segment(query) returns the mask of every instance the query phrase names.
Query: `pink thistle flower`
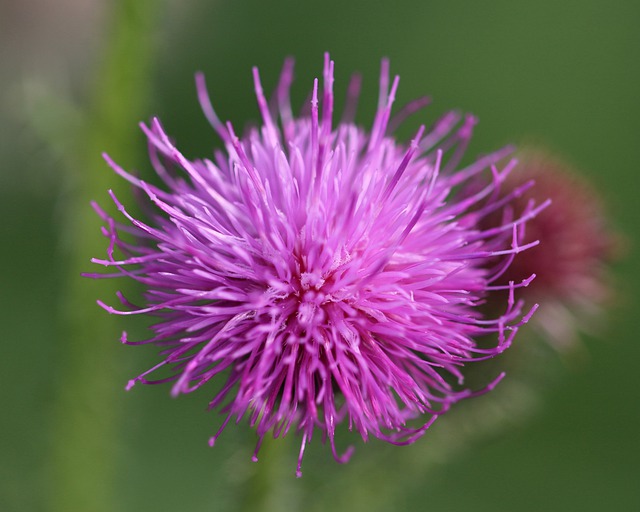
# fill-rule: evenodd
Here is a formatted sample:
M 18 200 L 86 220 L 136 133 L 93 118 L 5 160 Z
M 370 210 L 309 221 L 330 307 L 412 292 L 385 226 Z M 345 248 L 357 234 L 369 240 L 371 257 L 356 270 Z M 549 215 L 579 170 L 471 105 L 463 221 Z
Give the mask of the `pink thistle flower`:
M 504 314 L 485 320 L 477 309 L 494 282 L 518 253 L 538 243 L 521 244 L 522 226 L 548 204 L 530 205 L 518 216 L 490 229 L 480 230 L 478 222 L 523 193 L 529 184 L 502 195 L 500 189 L 514 164 L 498 170 L 495 165 L 512 150 L 506 147 L 457 171 L 476 120 L 450 111 L 427 130 L 422 125 L 407 146 L 396 141 L 389 130 L 429 102 L 423 98 L 411 102 L 394 118 L 390 117 L 399 79 L 389 80 L 388 62 L 383 61 L 377 114 L 369 132 L 352 123 L 360 80 L 352 79 L 343 121 L 334 124 L 334 63 L 325 55 L 322 92 L 315 79 L 309 110 L 295 118 L 288 99 L 294 64 L 287 60 L 271 104 L 264 96 L 257 68 L 253 75 L 262 124 L 239 139 L 230 123 L 222 124 L 211 106 L 202 75 L 196 76 L 198 95 L 205 115 L 225 145 L 212 160 L 190 160 L 181 154 L 156 119 L 141 128 L 148 137 L 151 162 L 166 188 L 158 188 L 126 172 L 105 155 L 110 167 L 143 193 L 155 209 L 148 223 L 133 217 L 110 191 L 111 197 L 128 224 L 121 224 L 94 205 L 107 225 L 103 232 L 109 240 L 108 258 L 92 261 L 118 269 L 114 274 L 94 274 L 90 277 L 128 277 L 141 283 L 146 291 L 141 307 L 118 295 L 126 309 L 121 311 L 99 302 L 109 313 L 151 315 L 160 318 L 150 339 L 131 343 L 123 333 L 124 344 L 153 344 L 162 347 L 163 360 L 128 383 L 173 382 L 172 395 L 192 392 L 219 375 L 223 383 L 209 405 L 226 415 L 221 427 L 209 442 L 212 446 L 230 420 L 246 417 L 259 436 L 254 461 L 265 434 L 284 435 L 294 428 L 302 437 L 297 475 L 301 476 L 301 463 L 306 444 L 318 429 L 338 462 L 347 462 L 353 449 L 339 456 L 335 444 L 336 426 L 346 423 L 366 440 L 371 436 L 396 444 L 412 443 L 457 401 L 494 388 L 502 374 L 478 393 L 463 387 L 463 366 L 502 353 L 536 307 L 526 313 L 513 292 L 532 279 L 508 283 Z M 475 194 L 455 199 L 453 191 L 481 178 L 484 184 Z M 493 333 L 498 341 L 491 346 L 478 345 L 478 338 Z M 149 375 L 168 366 L 171 375 L 152 381 Z M 488 270 L 488 260 L 499 264 Z

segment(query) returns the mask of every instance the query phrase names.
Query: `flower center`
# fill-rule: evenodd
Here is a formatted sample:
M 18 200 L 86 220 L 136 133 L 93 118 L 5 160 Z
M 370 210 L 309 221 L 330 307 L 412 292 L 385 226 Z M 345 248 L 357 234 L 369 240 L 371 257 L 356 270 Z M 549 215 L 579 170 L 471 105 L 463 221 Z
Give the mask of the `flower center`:
M 313 325 L 318 325 L 324 321 L 326 316 L 322 306 L 328 300 L 328 295 L 322 289 L 325 281 L 319 273 L 311 272 L 302 272 L 299 279 L 300 290 L 297 294 L 298 305 L 297 310 L 297 322 L 301 327 L 306 328 Z

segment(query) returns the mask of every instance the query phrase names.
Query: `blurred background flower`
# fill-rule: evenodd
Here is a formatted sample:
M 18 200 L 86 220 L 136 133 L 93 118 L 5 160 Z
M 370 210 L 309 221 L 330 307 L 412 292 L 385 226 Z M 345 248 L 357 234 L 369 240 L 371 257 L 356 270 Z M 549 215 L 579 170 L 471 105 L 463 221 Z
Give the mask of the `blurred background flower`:
M 640 8 L 633 0 L 541 2 L 518 5 L 502 0 L 485 3 L 398 1 L 394 3 L 326 0 L 319 8 L 290 0 L 277 3 L 221 0 L 89 2 L 13 1 L 0 3 L 1 209 L 3 357 L 1 363 L 0 510 L 233 510 L 271 506 L 273 510 L 381 510 L 431 507 L 449 510 L 629 510 L 640 505 L 639 413 L 633 380 L 640 349 L 634 335 L 640 273 L 631 256 L 614 264 L 620 291 L 607 325 L 580 340 L 589 356 L 579 366 L 538 344 L 517 344 L 524 353 L 501 384 L 506 399 L 498 401 L 488 396 L 458 406 L 449 422 L 435 423 L 430 436 L 411 447 L 392 452 L 375 441 L 347 466 L 339 466 L 315 443 L 308 447 L 304 479 L 294 479 L 295 446 L 277 450 L 266 442 L 262 459 L 276 460 L 266 473 L 247 461 L 247 445 L 255 440 L 246 425 L 225 434 L 227 441 L 210 450 L 204 442 L 218 418 L 192 414 L 202 403 L 200 395 L 169 402 L 164 389 L 121 391 L 132 372 L 151 365 L 155 354 L 118 357 L 117 333 L 123 326 L 110 316 L 103 326 L 92 297 L 110 298 L 113 290 L 105 283 L 75 283 L 71 277 L 90 270 L 89 258 L 103 248 L 101 239 L 92 251 L 85 234 L 99 229 L 87 203 L 110 186 L 111 174 L 98 156 L 103 150 L 118 154 L 120 163 L 145 174 L 143 137 L 135 131 L 135 122 L 159 115 L 188 157 L 210 153 L 215 143 L 193 95 L 193 73 L 204 70 L 220 117 L 237 123 L 258 118 L 249 80 L 251 65 L 259 65 L 266 90 L 273 88 L 284 56 L 296 56 L 298 82 L 315 77 L 322 52 L 329 50 L 341 70 L 361 69 L 365 83 L 375 83 L 380 58 L 387 55 L 403 81 L 398 103 L 428 93 L 438 100 L 425 114 L 427 122 L 452 105 L 475 113 L 480 121 L 469 149 L 470 158 L 505 144 L 531 138 L 571 161 L 608 207 L 612 224 L 629 238 L 630 255 L 639 237 L 637 196 L 640 155 L 637 134 L 640 46 L 637 39 Z M 366 87 L 361 102 L 375 103 L 375 88 Z M 294 106 L 306 101 L 303 87 L 292 98 Z M 365 111 L 356 118 L 362 124 L 372 122 Z
M 559 157 L 543 151 L 525 147 L 519 151 L 517 168 L 506 180 L 504 193 L 531 181 L 535 183 L 527 196 L 523 195 L 512 203 L 515 215 L 526 209 L 531 199 L 551 199 L 552 205 L 523 228 L 523 244 L 538 240 L 543 243 L 526 252 L 514 261 L 497 281 L 504 287 L 511 281 L 519 282 L 535 273 L 536 277 L 522 292 L 522 296 L 541 305 L 532 323 L 539 334 L 561 352 L 577 349 L 579 333 L 601 328 L 605 306 L 612 306 L 614 299 L 609 266 L 620 254 L 622 240 L 607 217 L 600 197 L 585 177 L 573 169 Z M 488 300 L 492 306 L 499 308 L 505 292 L 496 292 Z M 484 221 L 491 225 L 498 225 L 501 220 L 498 214 Z

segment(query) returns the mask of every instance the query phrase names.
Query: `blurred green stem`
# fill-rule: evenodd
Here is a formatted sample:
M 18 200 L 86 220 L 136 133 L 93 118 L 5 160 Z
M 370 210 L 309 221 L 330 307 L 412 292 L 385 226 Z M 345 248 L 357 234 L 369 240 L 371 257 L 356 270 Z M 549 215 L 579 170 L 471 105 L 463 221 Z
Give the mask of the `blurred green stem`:
M 116 459 L 119 451 L 118 432 L 119 411 L 117 397 L 122 391 L 118 384 L 121 372 L 116 361 L 119 334 L 116 322 L 96 305 L 96 293 L 112 298 L 118 284 L 100 280 L 98 284 L 80 276 L 81 272 L 91 271 L 90 257 L 104 254 L 107 242 L 100 232 L 101 221 L 88 206 L 91 200 L 104 200 L 108 189 L 114 189 L 118 195 L 127 195 L 126 183 L 109 170 L 99 155 L 106 150 L 126 166 L 135 164 L 139 154 L 137 148 L 145 145 L 135 143 L 137 123 L 146 113 L 153 49 L 153 36 L 163 2 L 152 0 L 118 0 L 111 3 L 111 18 L 102 60 L 96 63 L 91 93 L 81 132 L 76 134 L 73 154 L 64 155 L 70 194 L 64 205 L 65 220 L 61 231 L 64 286 L 60 313 L 61 323 L 57 338 L 59 359 L 56 397 L 53 406 L 52 451 L 49 508 L 54 511 L 112 512 L 120 508 L 114 495 Z
M 265 436 L 259 455 L 259 460 L 254 464 L 253 471 L 241 490 L 243 496 L 240 508 L 241 512 L 268 512 L 282 510 L 293 512 L 298 509 L 293 502 L 293 494 L 288 484 L 296 479 L 293 474 L 294 465 L 292 461 L 288 459 L 287 454 L 293 453 L 290 441 L 291 435 L 283 438 L 274 439 L 269 435 Z

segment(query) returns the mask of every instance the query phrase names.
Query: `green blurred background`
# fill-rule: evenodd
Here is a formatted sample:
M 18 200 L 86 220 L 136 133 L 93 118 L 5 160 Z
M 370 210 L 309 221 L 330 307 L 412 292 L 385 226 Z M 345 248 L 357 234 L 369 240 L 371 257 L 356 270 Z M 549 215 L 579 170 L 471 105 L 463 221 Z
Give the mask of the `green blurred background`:
M 640 509 L 640 395 L 636 381 L 640 352 L 636 331 L 640 278 L 634 246 L 640 238 L 638 202 L 640 159 L 640 3 L 632 0 L 605 2 L 590 0 L 519 2 L 325 1 L 321 3 L 212 0 L 163 1 L 6 0 L 0 3 L 0 131 L 0 239 L 2 355 L 0 362 L 0 511 L 135 511 L 292 510 L 600 511 Z M 106 149 L 123 165 L 147 173 L 144 141 L 135 124 L 157 114 L 187 156 L 206 156 L 217 143 L 199 110 L 193 87 L 193 72 L 204 70 L 218 115 L 239 127 L 258 116 L 249 68 L 259 65 L 266 91 L 274 87 L 284 56 L 293 55 L 297 61 L 294 104 L 302 104 L 328 50 L 336 62 L 336 91 L 343 92 L 351 71 L 362 71 L 364 83 L 359 122 L 369 122 L 376 102 L 379 60 L 386 55 L 401 78 L 399 103 L 426 93 L 435 98 L 428 119 L 451 107 L 473 112 L 481 119 L 469 152 L 477 155 L 510 142 L 543 144 L 580 168 L 602 193 L 615 226 L 626 236 L 626 256 L 614 268 L 619 297 L 598 336 L 584 336 L 584 349 L 566 358 L 540 348 L 532 350 L 533 387 L 516 394 L 506 412 L 486 397 L 458 405 L 461 410 L 451 421 L 438 423 L 416 446 L 391 449 L 379 442 L 359 443 L 352 463 L 340 467 L 317 442 L 310 447 L 301 481 L 294 478 L 297 438 L 267 446 L 259 464 L 250 463 L 253 435 L 245 425 L 228 429 L 213 450 L 205 443 L 220 421 L 215 413 L 206 413 L 207 391 L 171 401 L 168 387 L 137 387 L 125 394 L 124 384 L 155 361 L 154 349 L 121 347 L 117 338 L 123 327 L 139 337 L 144 321 L 109 317 L 92 303 L 97 296 L 110 301 L 115 284 L 77 279 L 80 271 L 91 271 L 89 255 L 102 256 L 106 243 L 97 238 L 99 223 L 88 204 L 91 198 L 108 205 L 107 187 L 123 188 L 98 157 Z M 518 368 L 506 378 L 519 383 Z

